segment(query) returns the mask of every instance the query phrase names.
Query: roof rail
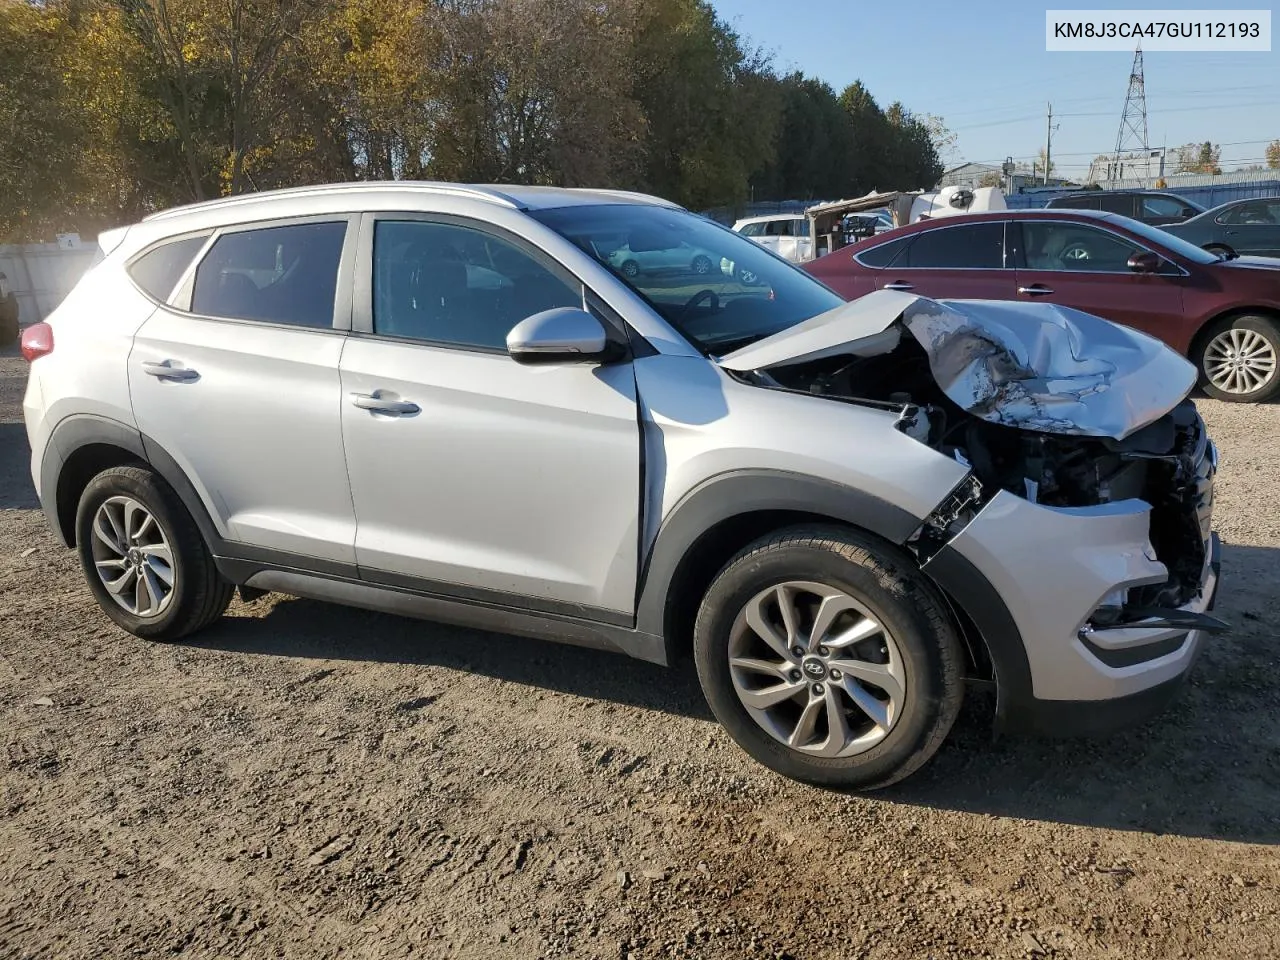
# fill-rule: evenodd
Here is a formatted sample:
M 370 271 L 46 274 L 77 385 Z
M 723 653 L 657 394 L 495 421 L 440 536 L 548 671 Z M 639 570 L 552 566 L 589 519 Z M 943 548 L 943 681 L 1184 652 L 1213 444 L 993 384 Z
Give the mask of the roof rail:
M 149 222 L 190 213 L 252 204 L 282 197 L 302 197 L 347 191 L 382 190 L 410 190 L 480 199 L 518 209 L 522 206 L 500 191 L 475 186 L 431 181 L 406 180 L 402 181 L 355 181 L 287 188 L 236 195 L 169 208 L 149 215 L 142 222 Z

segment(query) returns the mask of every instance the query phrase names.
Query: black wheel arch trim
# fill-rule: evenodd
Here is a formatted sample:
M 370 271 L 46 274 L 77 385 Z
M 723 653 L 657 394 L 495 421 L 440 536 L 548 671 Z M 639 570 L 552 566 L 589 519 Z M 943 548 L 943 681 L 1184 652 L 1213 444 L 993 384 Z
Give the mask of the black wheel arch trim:
M 995 675 L 997 700 L 994 726 L 997 731 L 1024 729 L 1034 725 L 1030 719 L 1037 709 L 1032 690 L 1032 677 L 1022 635 L 1010 611 L 998 592 L 976 566 L 948 544 L 923 565 L 922 570 L 972 622 L 986 646 Z
M 78 450 L 94 445 L 105 445 L 119 448 L 148 464 L 176 491 L 214 554 L 220 553 L 225 541 L 217 532 L 205 505 L 182 469 L 161 445 L 134 427 L 106 417 L 88 414 L 75 414 L 61 420 L 53 429 L 42 458 L 40 499 L 43 510 L 56 536 L 67 547 L 73 546 L 74 532 L 65 529 L 58 512 L 58 488 L 64 466 Z
M 652 634 L 664 635 L 668 595 L 686 557 L 704 535 L 723 522 L 754 513 L 785 511 L 823 516 L 867 530 L 899 546 L 919 527 L 922 520 L 905 510 L 865 491 L 801 474 L 767 469 L 748 469 L 722 473 L 709 478 L 687 493 L 666 515 L 642 564 L 637 593 L 636 629 Z

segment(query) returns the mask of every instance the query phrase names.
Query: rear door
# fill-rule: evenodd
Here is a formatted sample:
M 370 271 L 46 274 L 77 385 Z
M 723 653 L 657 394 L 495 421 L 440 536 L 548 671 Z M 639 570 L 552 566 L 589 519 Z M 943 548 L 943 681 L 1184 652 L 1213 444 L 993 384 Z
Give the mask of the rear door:
M 1239 204 L 1221 213 L 1217 220 L 1221 239 L 1239 253 L 1245 255 L 1280 257 L 1280 199 L 1260 199 Z
M 196 488 L 226 539 L 281 553 L 353 563 L 355 522 L 341 436 L 339 362 L 350 315 L 350 270 L 340 268 L 353 259 L 355 237 L 346 216 L 324 216 L 226 228 L 215 234 L 195 268 L 137 332 L 129 362 L 129 386 L 139 430 L 172 456 Z
M 1202 212 L 1173 196 L 1164 194 L 1145 194 L 1138 196 L 1139 205 L 1137 219 L 1152 225 L 1161 225 L 1179 223 Z
M 934 298 L 985 299 L 1014 299 L 1016 283 L 1015 271 L 1006 264 L 1004 249 L 1005 220 L 986 220 L 951 225 L 944 222 L 909 237 L 905 250 L 897 255 L 889 266 L 876 272 L 876 288 L 908 291 Z
M 1127 267 L 1129 256 L 1146 248 L 1125 236 L 1090 223 L 1035 218 L 1011 223 L 1011 262 L 1016 265 L 1018 300 L 1051 302 L 1088 312 L 1138 329 L 1163 339 L 1170 335 L 1183 309 L 1182 289 L 1185 279 L 1182 269 L 1167 261 L 1159 274 L 1138 274 Z

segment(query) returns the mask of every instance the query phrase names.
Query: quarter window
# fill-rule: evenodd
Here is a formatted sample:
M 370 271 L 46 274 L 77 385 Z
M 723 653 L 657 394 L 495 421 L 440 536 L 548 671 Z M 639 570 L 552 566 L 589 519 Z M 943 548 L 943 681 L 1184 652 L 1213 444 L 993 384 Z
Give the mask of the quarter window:
M 512 327 L 524 318 L 554 307 L 583 307 L 582 286 L 568 284 L 515 245 L 490 234 L 458 225 L 420 221 L 382 221 L 376 223 L 373 256 L 373 325 L 374 333 L 468 347 L 501 350 Z
M 1143 249 L 1134 243 L 1108 231 L 1085 224 L 1070 222 L 1047 222 L 1025 221 L 1022 223 L 1026 267 L 1031 270 L 1067 271 L 1101 273 L 1127 273 L 1129 256 Z
M 326 329 L 333 326 L 338 269 L 347 226 L 345 222 L 301 224 L 240 231 L 223 235 L 215 243 L 196 271 L 191 308 L 194 313 L 207 316 L 260 321 Z
M 208 238 L 207 234 L 173 240 L 156 247 L 133 262 L 128 269 L 129 274 L 138 286 L 157 301 L 167 301 L 180 279 Z
M 956 226 L 941 226 L 917 234 L 906 252 L 904 267 L 913 268 L 987 269 L 999 269 L 1003 267 L 1003 224 L 1000 220 Z
M 863 265 L 874 268 L 890 267 L 904 247 L 909 238 L 904 237 L 861 251 L 855 251 L 855 258 Z

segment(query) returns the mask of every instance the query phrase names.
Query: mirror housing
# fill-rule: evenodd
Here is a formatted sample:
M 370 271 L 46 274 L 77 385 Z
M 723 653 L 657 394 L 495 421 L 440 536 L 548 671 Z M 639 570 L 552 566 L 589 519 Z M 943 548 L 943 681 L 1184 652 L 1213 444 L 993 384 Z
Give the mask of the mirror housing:
M 598 318 L 583 309 L 570 307 L 558 307 L 537 313 L 517 323 L 507 334 L 506 343 L 508 354 L 519 363 L 530 364 L 604 362 L 615 358 L 619 352 L 617 345 L 611 341 L 603 324 Z
M 1161 265 L 1161 258 L 1155 253 L 1148 251 L 1140 251 L 1132 255 L 1127 262 L 1128 269 L 1133 272 L 1146 274 L 1158 272 Z

